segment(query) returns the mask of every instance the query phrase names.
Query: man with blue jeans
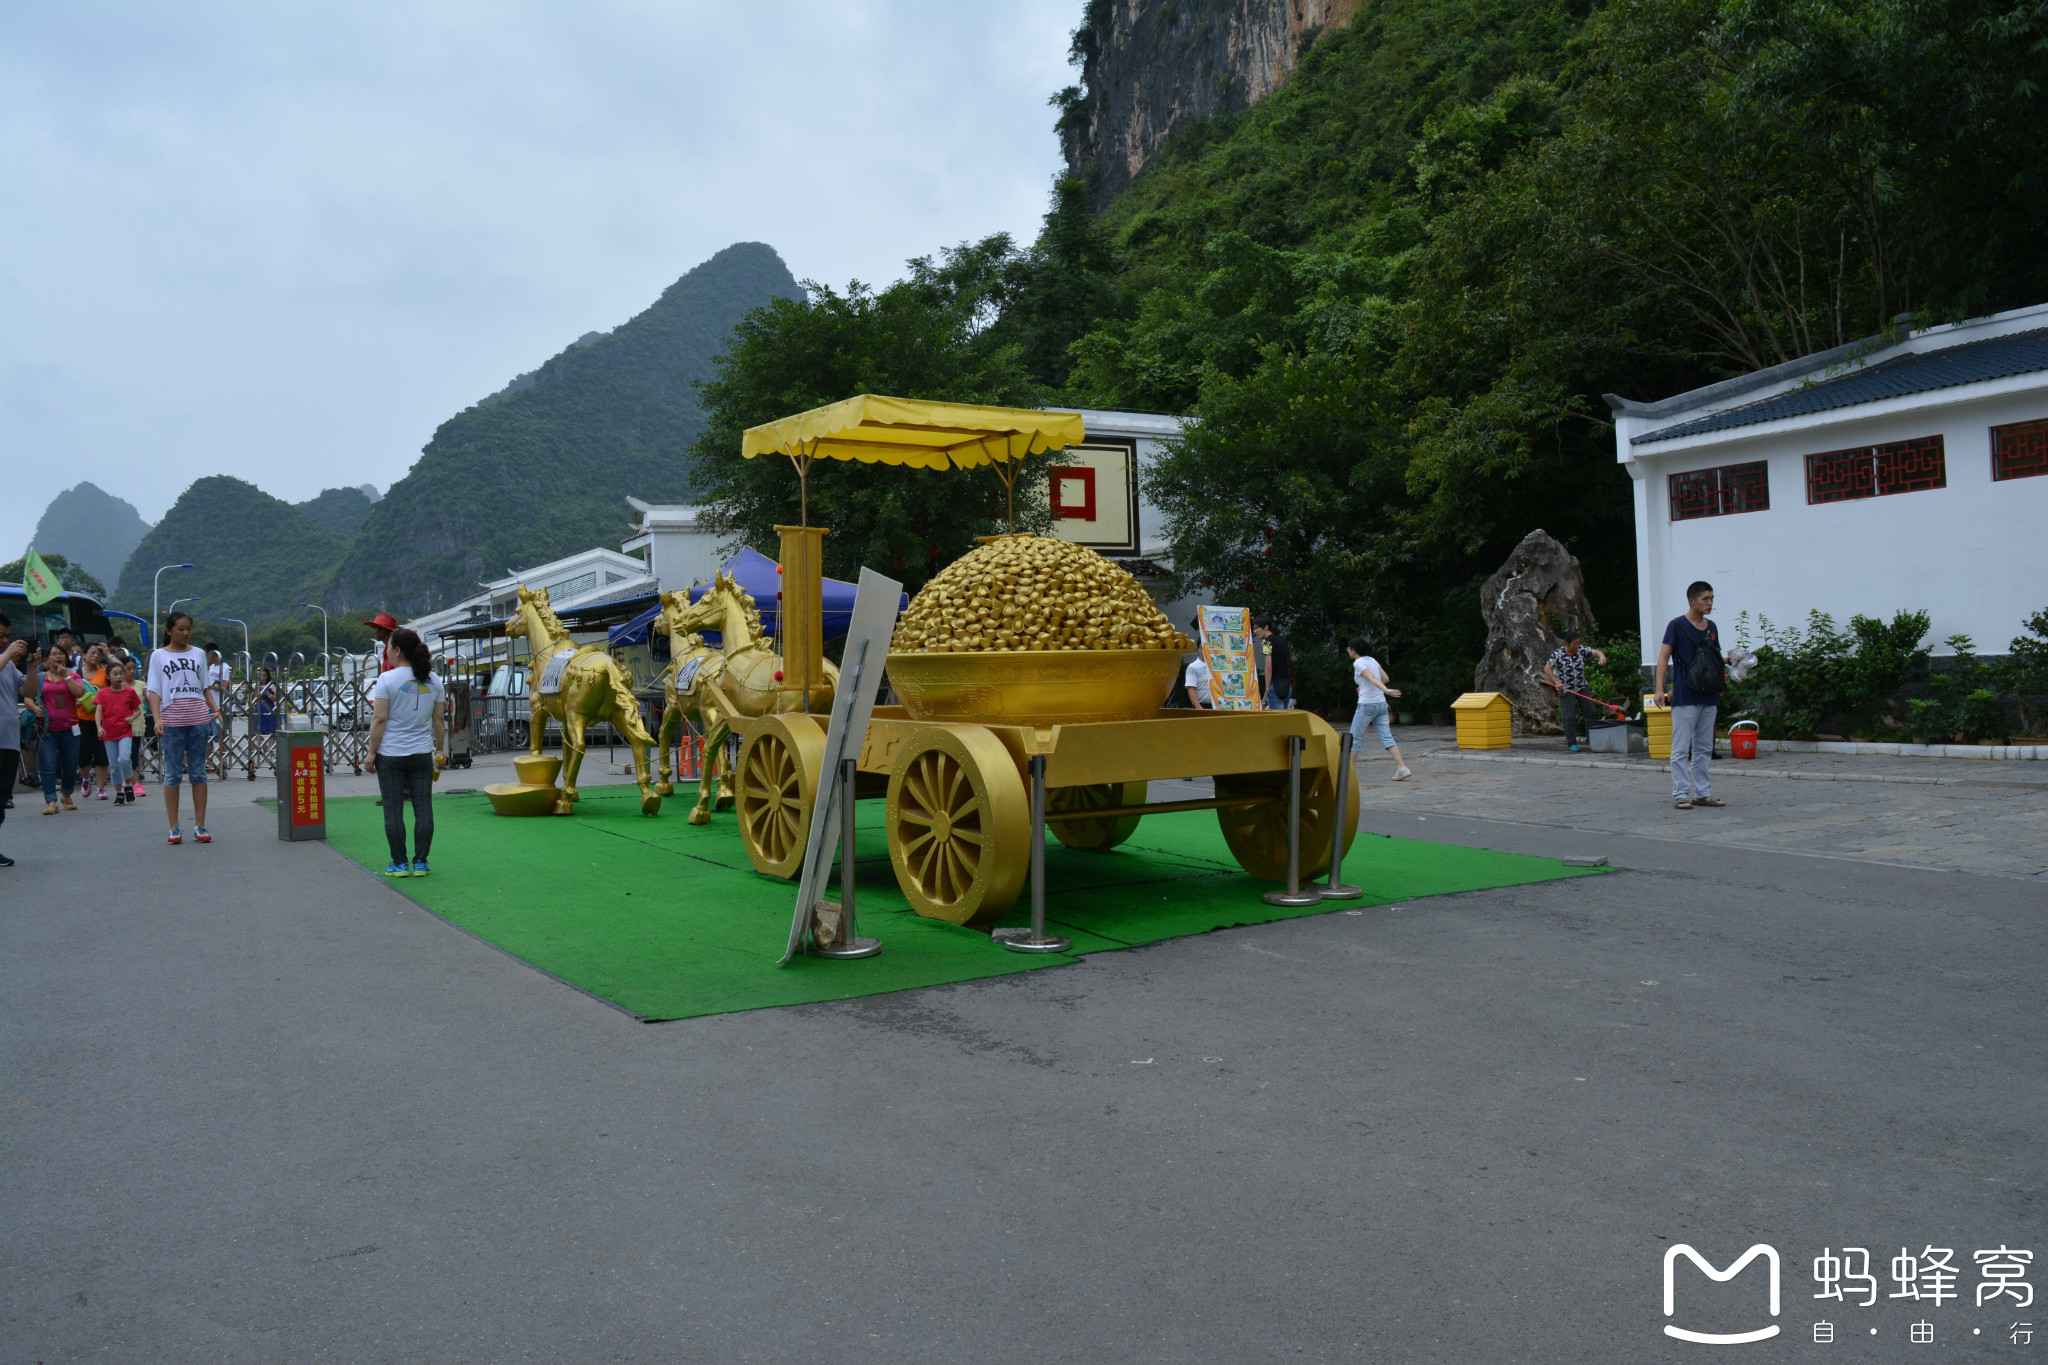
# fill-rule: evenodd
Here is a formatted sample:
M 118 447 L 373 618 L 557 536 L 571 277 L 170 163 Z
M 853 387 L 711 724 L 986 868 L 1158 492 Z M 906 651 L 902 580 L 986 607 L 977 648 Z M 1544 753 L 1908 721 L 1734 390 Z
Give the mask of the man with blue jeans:
M 1708 582 L 1696 581 L 1687 588 L 1688 612 L 1667 625 L 1656 666 L 1653 694 L 1658 705 L 1670 705 L 1672 724 L 1670 763 L 1674 804 L 1679 809 L 1725 806 L 1725 802 L 1711 795 L 1709 766 L 1713 748 L 1718 703 L 1728 655 L 1721 646 L 1714 624 L 1707 619 L 1714 606 L 1714 590 Z M 1710 690 L 1693 686 L 1693 663 L 1704 653 L 1708 656 L 1703 671 L 1710 673 L 1714 681 Z M 1667 671 L 1673 688 L 1667 691 Z
M 1357 707 L 1351 727 L 1354 757 L 1361 753 L 1366 727 L 1372 726 L 1395 765 L 1394 780 L 1404 780 L 1412 774 L 1405 764 L 1392 734 L 1388 713 L 1387 699 L 1400 697 L 1402 692 L 1389 686 L 1389 677 L 1370 653 L 1370 644 L 1363 636 L 1350 639 L 1345 646 L 1350 656 L 1357 689 Z

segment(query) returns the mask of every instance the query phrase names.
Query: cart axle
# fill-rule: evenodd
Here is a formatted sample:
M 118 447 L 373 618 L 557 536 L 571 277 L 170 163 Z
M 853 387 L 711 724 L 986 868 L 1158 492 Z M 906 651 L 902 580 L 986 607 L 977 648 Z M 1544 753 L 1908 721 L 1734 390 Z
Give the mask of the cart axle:
M 1062 812 L 1048 812 L 1045 817 L 1046 823 L 1074 822 L 1119 819 L 1125 817 L 1192 811 L 1228 809 L 1277 803 L 1277 798 L 1260 796 L 1205 799 L 1081 809 Z

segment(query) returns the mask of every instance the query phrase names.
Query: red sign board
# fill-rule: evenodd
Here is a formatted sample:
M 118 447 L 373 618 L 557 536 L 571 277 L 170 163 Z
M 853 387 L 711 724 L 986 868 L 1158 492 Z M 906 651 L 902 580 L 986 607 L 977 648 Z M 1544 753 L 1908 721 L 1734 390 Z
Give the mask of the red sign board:
M 324 823 L 324 774 L 322 768 L 322 749 L 316 745 L 291 749 L 291 821 L 294 826 L 316 826 Z

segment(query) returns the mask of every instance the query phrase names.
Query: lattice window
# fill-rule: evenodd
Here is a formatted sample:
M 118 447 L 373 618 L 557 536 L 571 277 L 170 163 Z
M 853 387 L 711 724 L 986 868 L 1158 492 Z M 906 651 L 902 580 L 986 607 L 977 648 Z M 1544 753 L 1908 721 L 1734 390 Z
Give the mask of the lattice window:
M 1946 486 L 1944 440 L 1939 434 L 1930 437 L 1806 456 L 1809 503 L 1823 503 L 1942 488 Z
M 593 571 L 552 586 L 549 591 L 551 603 L 557 600 L 565 600 L 593 590 L 597 585 L 597 573 Z
M 1768 467 L 1766 461 L 1671 474 L 1668 478 L 1672 521 L 1769 510 Z
M 2003 480 L 2048 475 L 2048 419 L 2037 420 L 1990 429 L 1993 457 L 1993 480 Z

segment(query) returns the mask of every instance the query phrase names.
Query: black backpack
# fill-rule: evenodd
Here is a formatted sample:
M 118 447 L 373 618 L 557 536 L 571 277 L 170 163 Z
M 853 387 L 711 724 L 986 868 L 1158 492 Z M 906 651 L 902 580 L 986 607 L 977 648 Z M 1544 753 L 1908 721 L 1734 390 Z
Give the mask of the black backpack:
M 1704 640 L 1695 641 L 1692 654 L 1685 667 L 1685 675 L 1688 688 L 1695 695 L 1718 696 L 1725 686 L 1725 670 L 1724 661 L 1714 633 L 1710 627 Z

